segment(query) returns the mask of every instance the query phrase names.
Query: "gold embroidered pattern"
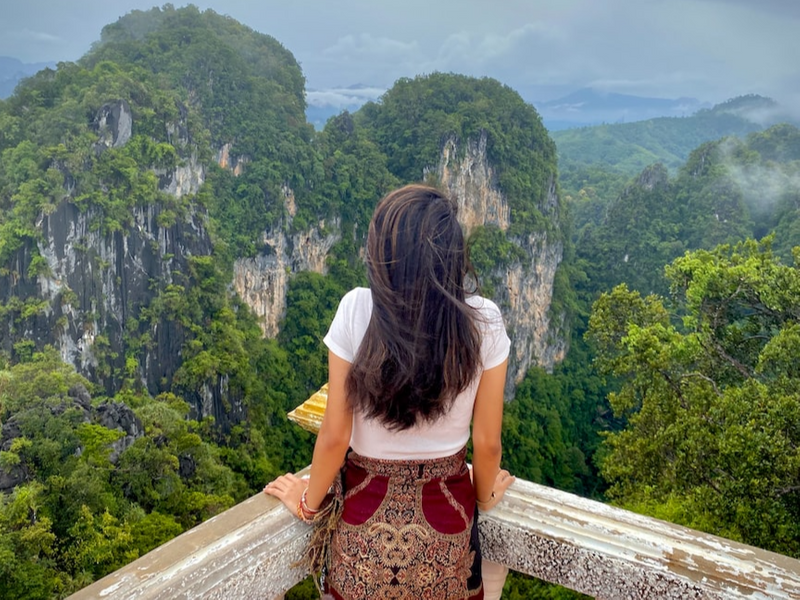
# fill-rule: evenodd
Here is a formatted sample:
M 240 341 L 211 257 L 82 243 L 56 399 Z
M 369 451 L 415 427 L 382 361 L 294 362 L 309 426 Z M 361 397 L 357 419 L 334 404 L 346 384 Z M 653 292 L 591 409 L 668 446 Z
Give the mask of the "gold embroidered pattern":
M 332 565 L 327 582 L 334 597 L 347 599 L 438 600 L 482 598 L 483 592 L 479 582 L 476 589 L 468 589 L 468 580 L 473 573 L 476 556 L 470 545 L 473 521 L 467 514 L 474 514 L 474 500 L 463 451 L 452 457 L 420 462 L 376 460 L 350 454 L 347 468 L 365 477 L 346 492 L 344 513 L 334 534 L 331 546 Z M 436 521 L 440 513 L 444 522 Z

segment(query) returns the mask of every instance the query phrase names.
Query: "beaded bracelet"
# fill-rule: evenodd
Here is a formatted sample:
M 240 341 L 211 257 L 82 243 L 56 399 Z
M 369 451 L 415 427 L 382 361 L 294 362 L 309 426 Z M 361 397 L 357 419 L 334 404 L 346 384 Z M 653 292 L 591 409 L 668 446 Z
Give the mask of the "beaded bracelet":
M 307 505 L 307 489 L 303 491 L 297 509 L 297 516 L 302 520 L 307 523 L 313 522 L 316 516 L 320 513 L 320 509 L 310 509 Z

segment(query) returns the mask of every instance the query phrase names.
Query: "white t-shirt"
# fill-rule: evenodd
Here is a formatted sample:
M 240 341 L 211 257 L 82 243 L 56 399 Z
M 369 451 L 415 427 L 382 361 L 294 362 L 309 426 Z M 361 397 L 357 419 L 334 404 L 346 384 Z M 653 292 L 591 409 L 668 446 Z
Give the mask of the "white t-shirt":
M 481 352 L 482 366 L 472 383 L 457 397 L 448 413 L 434 422 L 419 421 L 414 427 L 401 431 L 390 431 L 378 419 L 368 419 L 358 412 L 354 412 L 350 445 L 355 452 L 368 457 L 386 459 L 428 459 L 445 457 L 456 453 L 465 445 L 469 437 L 474 402 L 482 371 L 499 366 L 509 355 L 510 341 L 506 333 L 499 308 L 490 300 L 477 296 L 467 297 L 467 303 L 478 309 L 481 317 L 477 322 L 481 337 Z M 352 363 L 356 355 L 369 323 L 373 306 L 370 289 L 365 288 L 354 288 L 343 297 L 324 341 L 328 348 L 337 356 Z

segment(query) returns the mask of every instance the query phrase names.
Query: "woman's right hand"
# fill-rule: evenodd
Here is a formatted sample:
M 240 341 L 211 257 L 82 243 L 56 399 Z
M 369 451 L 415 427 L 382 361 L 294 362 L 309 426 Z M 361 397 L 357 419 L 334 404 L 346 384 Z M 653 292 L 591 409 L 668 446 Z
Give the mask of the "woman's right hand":
M 288 473 L 277 478 L 265 486 L 263 492 L 268 495 L 274 496 L 283 502 L 283 503 L 295 517 L 299 518 L 298 511 L 298 504 L 304 491 L 308 485 L 308 479 L 304 478 L 300 478 L 293 474 Z
M 481 512 L 485 512 L 490 510 L 500 502 L 509 486 L 517 479 L 506 470 L 502 469 L 498 473 L 495 479 L 491 498 L 485 501 L 478 501 L 478 507 Z

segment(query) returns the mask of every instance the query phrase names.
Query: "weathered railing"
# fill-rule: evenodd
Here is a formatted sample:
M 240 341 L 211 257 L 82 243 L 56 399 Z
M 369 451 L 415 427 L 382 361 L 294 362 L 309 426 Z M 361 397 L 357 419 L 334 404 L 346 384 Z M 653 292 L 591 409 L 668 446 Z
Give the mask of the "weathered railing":
M 800 561 L 661 521 L 518 479 L 508 490 L 502 502 L 479 520 L 483 556 L 510 568 L 603 600 L 627 599 L 800 599 Z M 294 518 L 276 499 L 259 494 L 185 533 L 70 597 L 74 600 L 97 598 L 121 598 L 126 600 L 201 599 L 268 599 L 280 596 L 307 575 L 296 566 L 311 529 Z M 290 416 L 308 430 L 317 431 L 325 409 L 326 391 L 325 386 Z
M 484 556 L 510 568 L 606 600 L 639 598 L 800 599 L 800 561 L 660 521 L 518 479 L 495 509 L 482 517 L 480 527 Z M 213 518 L 71 596 L 73 600 L 96 598 L 121 598 L 126 600 L 185 599 L 267 599 L 279 596 L 306 576 L 300 569 L 294 567 L 310 531 L 274 499 L 260 494 Z

